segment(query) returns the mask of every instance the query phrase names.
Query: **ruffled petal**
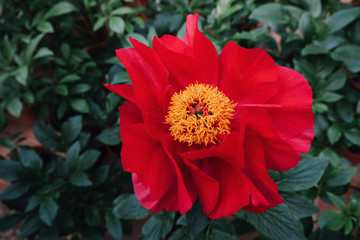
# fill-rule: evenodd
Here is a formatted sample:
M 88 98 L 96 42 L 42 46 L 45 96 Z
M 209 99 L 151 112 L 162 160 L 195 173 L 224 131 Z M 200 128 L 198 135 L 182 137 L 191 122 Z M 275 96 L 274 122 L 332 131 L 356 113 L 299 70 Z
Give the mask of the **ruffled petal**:
M 246 163 L 243 170 L 246 175 L 251 181 L 255 185 L 251 192 L 251 199 L 248 206 L 244 208 L 245 210 L 256 213 L 261 213 L 283 202 L 284 201 L 278 192 L 278 188 L 274 181 L 270 177 L 267 171 L 264 156 L 264 152 L 262 147 L 261 142 L 255 134 L 248 130 L 245 137 L 247 141 L 246 141 L 244 145 L 245 153 L 245 159 Z
M 244 140 L 243 133 L 234 132 L 224 135 L 222 142 L 216 145 L 209 147 L 196 149 L 185 147 L 185 145 L 179 145 L 178 151 L 179 151 L 183 159 L 187 159 L 191 161 L 194 161 L 203 159 L 216 157 L 221 158 L 223 162 L 227 162 L 232 168 L 241 173 L 242 169 L 244 165 L 243 152 L 243 142 Z M 237 154 L 234 154 L 235 148 Z
M 166 36 L 159 39 L 160 38 L 155 37 L 153 41 L 153 48 L 162 61 L 169 71 L 170 75 L 169 78 L 169 82 L 175 89 L 177 91 L 184 88 L 191 83 L 199 82 L 200 83 L 206 83 L 207 81 L 206 75 L 203 67 L 201 62 L 197 59 L 195 57 L 192 51 L 184 42 L 177 38 L 169 36 Z
M 216 50 L 210 40 L 205 37 L 205 35 L 198 30 L 198 14 L 187 16 L 187 26 L 186 30 L 187 32 L 183 40 L 173 36 L 165 35 L 159 39 L 156 36 L 153 41 L 153 48 L 170 72 L 169 83 L 173 85 L 175 91 L 177 91 L 185 88 L 188 84 L 197 82 L 200 83 L 206 83 L 216 85 L 218 81 L 218 74 L 219 70 L 218 57 Z
M 133 88 L 133 86 L 128 84 L 118 84 L 112 85 L 108 84 L 104 84 L 105 87 L 109 90 L 119 95 L 127 100 L 132 101 L 130 102 L 136 103 L 137 101 Z
M 265 103 L 273 97 L 277 90 L 278 86 L 278 79 L 276 66 L 272 58 L 262 49 L 246 49 L 239 46 L 234 42 L 228 42 L 222 51 L 219 58 L 220 64 L 220 72 L 219 89 L 225 93 L 231 100 L 240 104 L 251 103 L 249 104 Z
M 275 129 L 281 138 L 286 141 L 296 149 L 297 153 L 304 153 L 308 152 L 312 140 L 314 136 L 313 130 L 314 116 L 312 112 L 312 102 L 313 104 L 312 92 L 307 80 L 299 73 L 289 68 L 277 66 L 279 78 L 279 90 L 269 102 L 269 104 L 273 104 L 280 105 L 280 108 L 266 109 L 274 124 Z
M 284 171 L 288 170 L 297 165 L 297 164 L 301 159 L 291 145 L 280 138 L 274 128 L 271 118 L 267 114 L 265 110 L 258 108 L 250 108 L 243 111 L 242 114 L 246 115 L 246 129 L 253 131 L 257 135 L 261 142 L 263 147 L 265 156 L 266 164 L 267 168 L 278 171 Z M 245 143 L 247 140 L 245 137 Z
M 162 137 L 162 145 L 169 158 L 172 162 L 176 175 L 173 186 L 164 197 L 160 200 L 158 208 L 154 209 L 155 211 L 160 212 L 164 208 L 169 211 L 178 211 L 182 214 L 185 214 L 192 206 L 196 198 L 194 187 L 192 183 L 189 175 L 189 171 L 186 167 L 182 161 L 180 157 L 176 152 L 175 143 L 174 145 L 173 138 L 169 135 Z M 166 171 L 168 170 L 165 166 L 162 170 Z
M 142 112 L 144 120 L 153 139 L 159 140 L 163 135 L 167 133 L 167 128 L 164 123 L 164 117 L 167 110 L 167 106 L 165 93 L 167 89 L 166 83 L 168 76 L 168 72 L 152 49 L 142 44 L 135 40 L 130 39 L 134 47 L 134 48 L 116 50 L 116 53 L 119 59 L 124 65 L 128 72 L 133 84 L 133 90 L 136 97 L 136 101 Z
M 203 168 L 206 169 L 207 174 L 219 182 L 219 197 L 216 205 L 213 211 L 207 215 L 212 219 L 216 219 L 223 216 L 231 215 L 235 213 L 245 206 L 249 204 L 250 196 L 251 183 L 245 175 L 238 172 L 231 166 L 220 158 L 209 158 L 204 161 Z
M 200 168 L 201 166 L 202 160 L 196 161 L 195 163 L 184 158 L 183 160 L 190 170 L 192 179 L 192 183 L 195 187 L 195 190 L 202 206 L 203 212 L 206 214 L 210 213 L 214 208 L 217 202 L 219 195 L 219 184 L 216 180 L 209 176 Z M 200 166 L 195 165 L 196 162 Z
M 212 43 L 203 33 L 199 31 L 198 26 L 198 13 L 193 15 L 188 15 L 186 23 L 186 34 L 183 40 L 193 51 L 197 58 L 203 65 L 205 69 L 205 72 L 207 76 L 207 83 L 217 85 L 218 79 L 219 66 L 218 57 L 217 51 Z
M 149 188 L 149 198 L 152 200 L 157 200 L 164 196 L 164 195 L 169 189 L 171 181 L 176 177 L 174 166 L 160 143 L 153 140 L 148 134 L 144 124 L 127 124 L 125 127 L 121 125 L 120 134 L 123 140 L 123 144 L 121 154 L 122 163 L 124 170 L 132 173 L 136 173 L 139 180 L 143 184 L 145 188 Z

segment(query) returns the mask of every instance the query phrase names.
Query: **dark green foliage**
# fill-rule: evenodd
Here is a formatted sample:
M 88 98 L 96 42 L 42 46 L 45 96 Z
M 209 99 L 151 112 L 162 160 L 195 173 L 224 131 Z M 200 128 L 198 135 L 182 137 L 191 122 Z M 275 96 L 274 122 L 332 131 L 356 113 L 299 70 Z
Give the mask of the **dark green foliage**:
M 215 0 L 189 0 L 136 1 L 97 1 L 93 0 L 71 1 L 18 1 L 2 0 L 0 4 L 0 132 L 9 122 L 8 114 L 21 119 L 26 112 L 33 112 L 36 120 L 33 125 L 34 133 L 41 146 L 33 148 L 24 145 L 18 134 L 0 138 L 0 145 L 12 150 L 6 159 L 0 159 L 0 179 L 12 182 L 10 186 L 0 193 L 0 202 L 17 212 L 0 218 L 0 232 L 20 226 L 19 238 L 54 240 L 73 233 L 73 239 L 103 239 L 106 231 L 116 239 L 121 239 L 123 234 L 131 233 L 131 220 L 145 219 L 140 239 L 237 239 L 242 235 L 258 230 L 262 234 L 256 239 L 352 239 L 360 218 L 360 196 L 355 192 L 347 203 L 339 196 L 349 191 L 349 184 L 357 169 L 337 153 L 337 149 L 347 149 L 359 155 L 360 141 L 360 81 L 360 8 L 332 0 L 260 0 Z M 148 210 L 142 207 L 132 190 L 131 177 L 122 170 L 120 155 L 122 140 L 119 135 L 119 113 L 116 108 L 126 100 L 104 89 L 102 84 L 131 83 L 129 76 L 114 54 L 114 49 L 130 47 L 129 36 L 151 47 L 153 37 L 169 34 L 182 38 L 185 34 L 185 22 L 187 14 L 199 12 L 199 28 L 213 42 L 218 52 L 229 41 L 235 41 L 238 45 L 249 48 L 261 47 L 271 55 L 277 64 L 295 69 L 305 76 L 313 91 L 316 135 L 309 153 L 291 170 L 284 172 L 269 171 L 285 202 L 259 215 L 240 210 L 232 220 L 211 220 L 204 214 L 198 201 L 183 217 L 177 213 L 164 211 L 150 215 Z M 316 196 L 338 208 L 321 213 L 318 222 L 320 228 L 315 231 L 311 216 L 319 211 L 313 203 Z M 274 40 L 274 33 L 281 37 L 280 43 Z

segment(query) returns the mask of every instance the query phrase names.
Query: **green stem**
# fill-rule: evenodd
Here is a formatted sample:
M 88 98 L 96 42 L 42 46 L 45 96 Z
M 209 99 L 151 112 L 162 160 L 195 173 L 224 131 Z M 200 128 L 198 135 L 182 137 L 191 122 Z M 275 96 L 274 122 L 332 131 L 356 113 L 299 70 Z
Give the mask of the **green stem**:
M 212 224 L 213 224 L 214 220 L 212 219 L 208 225 L 206 232 L 205 240 L 206 239 L 207 240 L 208 239 Z

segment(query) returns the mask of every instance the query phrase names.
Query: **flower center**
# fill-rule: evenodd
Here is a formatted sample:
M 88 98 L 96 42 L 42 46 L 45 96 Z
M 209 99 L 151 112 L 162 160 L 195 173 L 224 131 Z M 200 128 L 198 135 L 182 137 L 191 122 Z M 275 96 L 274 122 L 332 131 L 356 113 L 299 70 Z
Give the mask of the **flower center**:
M 237 105 L 231 101 L 225 94 L 218 90 L 218 88 L 207 84 L 190 84 L 186 89 L 174 94 L 171 99 L 170 105 L 167 116 L 165 118 L 165 123 L 171 125 L 169 129 L 174 139 L 189 145 L 196 144 L 204 144 L 205 146 L 211 143 L 215 144 L 219 142 L 218 135 L 230 133 L 231 130 L 229 125 L 235 111 L 234 108 Z

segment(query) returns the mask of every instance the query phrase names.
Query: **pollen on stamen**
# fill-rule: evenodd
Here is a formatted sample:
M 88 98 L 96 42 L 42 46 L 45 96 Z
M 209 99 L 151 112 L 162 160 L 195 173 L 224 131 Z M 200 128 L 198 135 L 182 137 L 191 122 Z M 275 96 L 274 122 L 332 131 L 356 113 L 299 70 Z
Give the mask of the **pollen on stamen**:
M 227 134 L 231 131 L 230 126 L 231 120 L 234 114 L 236 104 L 231 101 L 225 94 L 218 90 L 218 88 L 207 84 L 190 84 L 186 89 L 174 94 L 171 99 L 170 105 L 167 116 L 165 118 L 165 123 L 169 124 L 169 130 L 174 139 L 180 142 L 187 143 L 188 145 L 197 144 L 201 144 L 205 145 L 218 143 L 220 141 L 218 137 L 219 134 Z

